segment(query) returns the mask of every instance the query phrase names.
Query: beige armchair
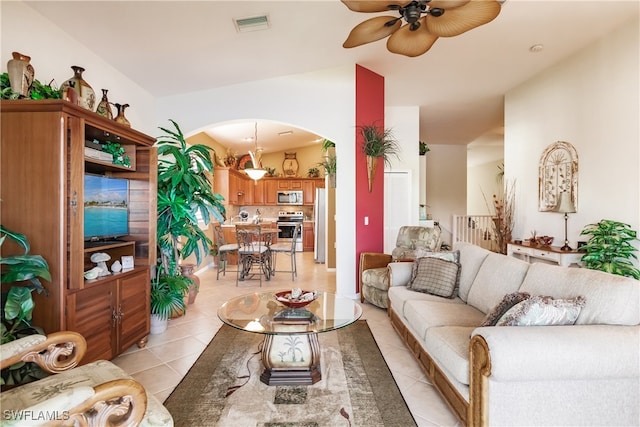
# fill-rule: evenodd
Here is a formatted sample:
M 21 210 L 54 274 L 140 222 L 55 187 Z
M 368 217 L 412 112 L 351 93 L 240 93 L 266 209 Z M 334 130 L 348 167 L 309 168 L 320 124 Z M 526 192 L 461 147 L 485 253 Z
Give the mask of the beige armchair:
M 86 350 L 86 342 L 80 333 L 66 331 L 47 335 L 31 335 L 0 346 L 0 368 L 4 369 L 20 361 L 37 363 L 44 371 L 53 374 L 42 379 L 4 391 L 0 395 L 0 406 L 2 410 L 1 426 L 65 426 L 69 425 L 98 426 L 116 425 L 121 426 L 172 426 L 173 422 L 171 415 L 153 395 L 149 395 L 142 386 L 113 363 L 102 360 L 78 366 Z
M 391 254 L 365 252 L 361 253 L 359 269 L 361 302 L 368 302 L 382 308 L 388 308 L 389 273 L 387 266 L 390 262 L 413 260 L 429 252 L 435 252 L 439 250 L 441 241 L 441 228 L 437 225 L 433 227 L 413 226 L 402 226 L 399 230 L 396 245 Z

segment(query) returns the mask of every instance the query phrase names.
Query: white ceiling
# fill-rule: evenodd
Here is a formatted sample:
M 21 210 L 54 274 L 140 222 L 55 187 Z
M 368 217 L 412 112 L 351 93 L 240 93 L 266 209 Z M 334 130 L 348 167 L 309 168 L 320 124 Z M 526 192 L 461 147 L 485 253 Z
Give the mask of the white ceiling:
M 256 80 L 342 66 L 357 63 L 384 76 L 386 87 L 385 101 L 388 106 L 420 106 L 420 139 L 432 144 L 468 144 L 480 138 L 492 146 L 500 139 L 503 122 L 503 96 L 507 91 L 638 15 L 639 0 L 614 1 L 556 0 L 509 0 L 503 4 L 501 14 L 490 23 L 453 38 L 440 38 L 428 52 L 420 57 L 410 58 L 390 53 L 386 49 L 384 40 L 351 49 L 341 47 L 353 25 L 376 15 L 352 12 L 338 0 L 236 1 L 25 1 L 53 22 L 59 22 L 64 30 L 156 97 L 185 93 Z M 268 30 L 243 33 L 236 32 L 233 19 L 267 14 L 272 25 Z M 222 131 L 213 129 L 209 132 L 226 145 L 232 141 L 245 144 L 241 139 L 253 135 L 253 122 L 228 127 L 224 137 Z M 275 142 L 296 139 L 275 136 L 282 130 L 260 123 L 257 142 L 268 151 L 275 151 Z M 539 43 L 545 47 L 540 53 L 530 53 L 529 47 Z M 300 138 L 306 142 L 315 135 L 301 134 Z

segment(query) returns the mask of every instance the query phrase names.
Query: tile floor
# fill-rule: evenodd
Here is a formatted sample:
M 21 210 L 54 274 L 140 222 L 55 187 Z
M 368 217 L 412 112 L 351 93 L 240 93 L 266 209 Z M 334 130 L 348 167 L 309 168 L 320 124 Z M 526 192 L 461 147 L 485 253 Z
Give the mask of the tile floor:
M 259 286 L 257 280 L 241 282 L 236 288 L 234 271 L 216 281 L 216 270 L 212 268 L 199 272 L 200 282 L 200 292 L 195 303 L 189 306 L 185 316 L 170 321 L 166 332 L 159 335 L 150 335 L 148 344 L 143 350 L 134 346 L 113 361 L 141 383 L 161 401 L 165 400 L 208 344 L 222 324 L 217 315 L 217 308 L 229 298 L 258 290 Z M 390 324 L 386 311 L 365 302 L 362 319 L 367 321 L 387 363 L 416 421 L 419 426 L 457 426 L 461 425 L 423 373 Z M 312 252 L 298 253 L 298 276 L 295 282 L 291 282 L 291 274 L 279 273 L 270 281 L 263 281 L 262 290 L 278 290 L 290 288 L 294 286 L 335 292 L 335 273 L 327 270 L 324 264 L 315 264 Z M 278 268 L 288 268 L 290 258 L 280 254 Z

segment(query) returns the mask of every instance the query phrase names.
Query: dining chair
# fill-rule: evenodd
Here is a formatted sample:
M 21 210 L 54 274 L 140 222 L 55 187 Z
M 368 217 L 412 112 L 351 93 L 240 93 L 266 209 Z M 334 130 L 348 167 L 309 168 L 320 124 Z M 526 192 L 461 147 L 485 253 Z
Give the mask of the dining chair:
M 236 234 L 238 245 L 238 259 L 236 285 L 237 287 L 239 281 L 243 281 L 248 278 L 258 275 L 260 282 L 261 287 L 263 275 L 267 281 L 271 279 L 271 254 L 269 246 L 271 237 L 270 233 L 263 234 L 260 224 L 238 224 L 236 227 Z
M 297 276 L 296 249 L 296 241 L 301 231 L 302 223 L 295 225 L 292 235 L 291 243 L 287 242 L 277 243 L 271 245 L 270 250 L 272 254 L 272 273 L 274 276 L 276 272 L 290 272 L 291 274 L 292 282 Z M 291 270 L 276 270 L 277 254 L 282 253 L 290 256 L 290 262 Z
M 219 222 L 214 225 L 214 238 L 216 246 L 212 250 L 212 255 L 217 256 L 218 258 L 216 269 L 217 271 L 216 277 L 217 281 L 221 270 L 226 277 L 227 255 L 230 253 L 237 253 L 239 246 L 237 243 L 228 243 L 225 241 L 223 228 Z

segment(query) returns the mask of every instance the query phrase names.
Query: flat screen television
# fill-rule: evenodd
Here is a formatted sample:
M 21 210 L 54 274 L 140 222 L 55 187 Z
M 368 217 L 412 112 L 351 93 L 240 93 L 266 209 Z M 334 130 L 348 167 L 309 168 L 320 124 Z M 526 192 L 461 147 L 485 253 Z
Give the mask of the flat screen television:
M 129 234 L 129 183 L 127 179 L 113 178 L 100 175 L 84 174 L 84 239 L 89 241 L 115 239 Z

